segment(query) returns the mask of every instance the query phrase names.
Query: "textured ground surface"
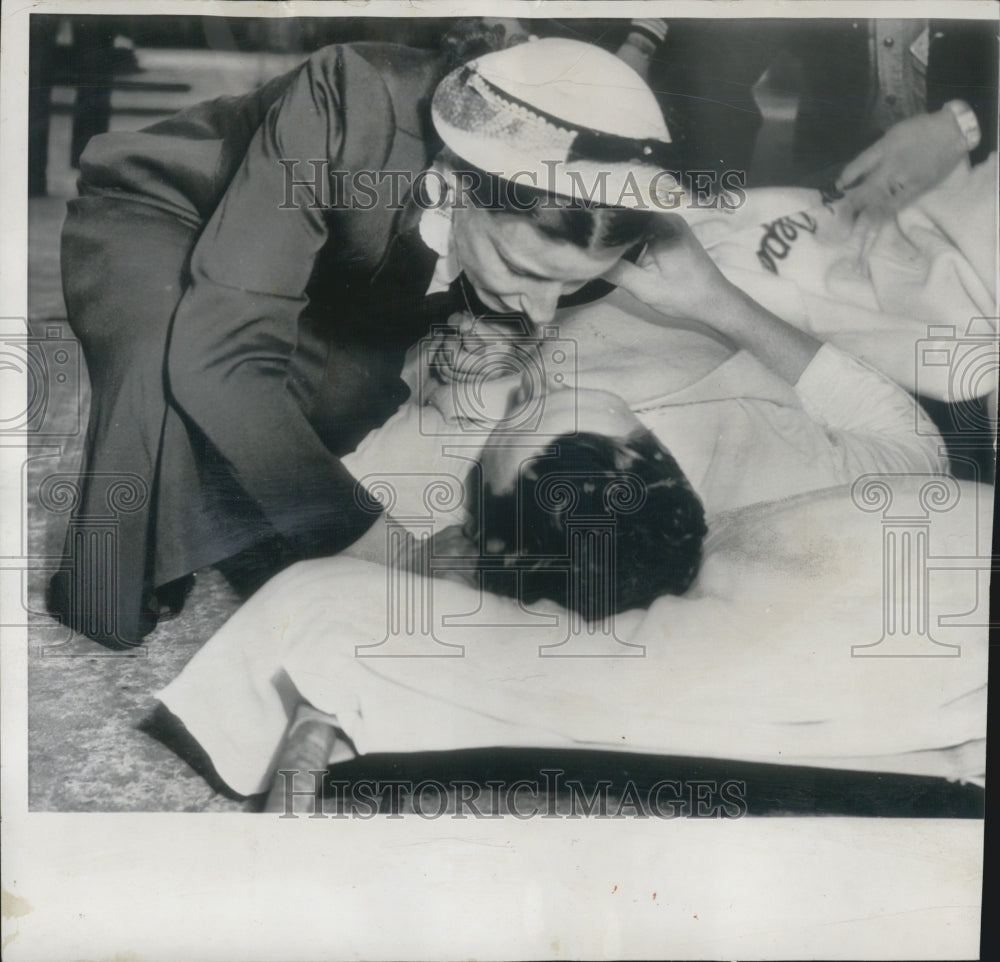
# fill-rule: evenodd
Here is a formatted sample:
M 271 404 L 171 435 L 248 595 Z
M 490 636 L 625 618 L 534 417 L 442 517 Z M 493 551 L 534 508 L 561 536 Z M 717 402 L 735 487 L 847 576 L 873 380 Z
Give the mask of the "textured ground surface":
M 123 653 L 110 651 L 57 625 L 44 614 L 44 590 L 49 572 L 43 568 L 31 571 L 26 588 L 31 623 L 29 649 L 29 804 L 33 810 L 89 811 L 200 810 L 220 811 L 239 807 L 238 803 L 216 794 L 205 780 L 154 735 L 154 692 L 168 683 L 235 608 L 237 598 L 215 570 L 202 572 L 181 616 L 161 624 L 141 648 Z M 38 505 L 36 494 L 43 477 L 52 472 L 73 472 L 79 460 L 79 437 L 58 446 L 39 445 L 40 456 L 31 462 L 28 473 L 29 551 L 32 558 L 58 562 L 67 517 L 48 513 Z M 33 260 L 32 289 L 41 291 L 32 301 L 32 331 L 36 334 L 69 331 L 58 317 L 53 291 L 56 243 L 63 203 L 48 198 L 32 202 L 32 246 L 44 247 L 45 255 Z M 86 392 L 67 391 L 49 399 L 58 409 L 47 422 L 75 425 L 77 405 L 82 401 L 85 424 Z
M 215 570 L 202 571 L 181 616 L 161 624 L 134 652 L 112 652 L 55 624 L 44 612 L 43 596 L 48 573 L 44 568 L 30 572 L 25 589 L 29 620 L 29 807 L 36 811 L 237 811 L 246 804 L 218 792 L 182 755 L 196 759 L 156 710 L 155 692 L 167 684 L 237 606 L 236 596 Z M 115 92 L 112 129 L 134 129 L 156 120 L 155 111 L 169 111 L 211 96 L 247 89 L 269 72 L 280 72 L 287 58 L 245 58 L 181 51 L 139 51 L 145 80 L 189 84 L 188 92 L 153 93 Z M 59 237 L 67 199 L 73 196 L 76 173 L 68 165 L 70 116 L 58 110 L 52 117 L 48 179 L 49 196 L 29 201 L 29 322 L 33 336 L 69 338 L 59 272 Z M 42 510 L 37 501 L 38 485 L 48 473 L 74 471 L 79 461 L 81 435 L 53 444 L 39 439 L 27 479 L 29 555 L 58 563 L 67 517 Z M 87 386 L 84 370 L 78 384 L 71 380 L 55 387 L 46 416 L 46 429 L 69 434 L 86 424 Z M 56 107 L 70 103 L 71 91 L 55 90 Z

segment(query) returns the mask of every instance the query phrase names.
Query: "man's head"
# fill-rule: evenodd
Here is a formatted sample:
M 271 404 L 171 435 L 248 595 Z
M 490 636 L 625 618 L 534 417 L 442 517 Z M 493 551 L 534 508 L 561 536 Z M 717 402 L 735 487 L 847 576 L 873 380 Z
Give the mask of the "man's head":
M 482 492 L 470 526 L 485 556 L 502 558 L 503 567 L 524 570 L 522 576 L 502 575 L 491 582 L 493 590 L 517 595 L 526 605 L 545 597 L 592 619 L 651 604 L 659 595 L 684 593 L 697 575 L 706 528 L 702 505 L 674 458 L 636 419 L 622 399 L 603 391 L 553 391 L 538 434 L 492 436 L 480 456 Z M 575 434 L 575 423 L 587 430 Z
M 669 156 L 670 138 L 655 97 L 638 75 L 613 55 L 591 45 L 565 40 L 544 40 L 525 43 L 477 58 L 448 75 L 439 85 L 432 104 L 433 121 L 446 146 L 437 163 L 454 178 L 453 234 L 460 267 L 481 301 L 492 311 L 524 314 L 537 324 L 550 321 L 560 297 L 603 275 L 621 256 L 651 233 L 660 190 L 677 188 L 663 168 Z

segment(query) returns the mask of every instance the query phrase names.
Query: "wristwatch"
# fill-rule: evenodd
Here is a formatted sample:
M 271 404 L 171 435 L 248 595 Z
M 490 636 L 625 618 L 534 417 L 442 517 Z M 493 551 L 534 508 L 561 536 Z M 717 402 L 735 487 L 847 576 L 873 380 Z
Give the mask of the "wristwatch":
M 629 33 L 625 41 L 636 47 L 647 56 L 651 56 L 666 37 L 668 26 L 664 20 L 655 18 L 637 18 L 631 20 L 629 26 Z
M 978 146 L 981 140 L 981 133 L 978 121 L 974 112 L 963 100 L 951 100 L 943 106 L 951 111 L 965 140 L 967 151 L 972 151 Z

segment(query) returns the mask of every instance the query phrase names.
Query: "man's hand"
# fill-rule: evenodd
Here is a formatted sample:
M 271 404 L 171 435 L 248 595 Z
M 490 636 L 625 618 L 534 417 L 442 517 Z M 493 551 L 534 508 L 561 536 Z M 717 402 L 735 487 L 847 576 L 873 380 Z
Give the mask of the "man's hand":
M 853 219 L 863 212 L 878 220 L 891 215 L 943 180 L 967 154 L 967 143 L 953 112 L 946 107 L 932 114 L 919 115 L 896 124 L 879 140 L 846 166 L 836 183 L 837 188 L 846 193 L 846 203 Z
M 665 213 L 659 215 L 657 234 L 635 265 L 621 259 L 603 277 L 655 310 L 668 316 L 703 321 L 710 324 L 720 297 L 729 291 L 731 285 L 697 239 L 683 217 L 677 214 Z
M 821 346 L 821 342 L 805 332 L 794 328 L 767 310 L 725 278 L 683 219 L 677 214 L 666 214 L 659 238 L 647 250 L 636 266 L 622 260 L 603 276 L 660 313 L 670 317 L 694 320 L 707 325 L 729 340 L 734 347 L 748 351 L 793 386 Z

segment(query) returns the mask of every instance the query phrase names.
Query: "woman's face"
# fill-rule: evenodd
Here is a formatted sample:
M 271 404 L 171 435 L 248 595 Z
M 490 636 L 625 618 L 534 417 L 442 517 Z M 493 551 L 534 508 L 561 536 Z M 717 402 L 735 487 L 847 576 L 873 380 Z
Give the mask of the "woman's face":
M 482 482 L 498 495 L 515 491 L 521 464 L 546 452 L 559 436 L 584 432 L 622 439 L 644 428 L 622 398 L 610 392 L 569 388 L 550 388 L 542 399 L 526 398 L 527 382 L 511 384 L 507 406 L 508 413 L 531 403 L 540 403 L 542 407 L 536 429 L 528 433 L 497 430 L 487 439 L 480 456 Z
M 458 263 L 482 303 L 497 312 L 523 314 L 536 325 L 546 324 L 554 318 L 559 298 L 577 290 L 590 281 L 601 276 L 618 261 L 628 246 L 585 249 L 566 241 L 556 240 L 545 234 L 526 216 L 488 211 L 467 204 L 454 209 L 453 229 Z

